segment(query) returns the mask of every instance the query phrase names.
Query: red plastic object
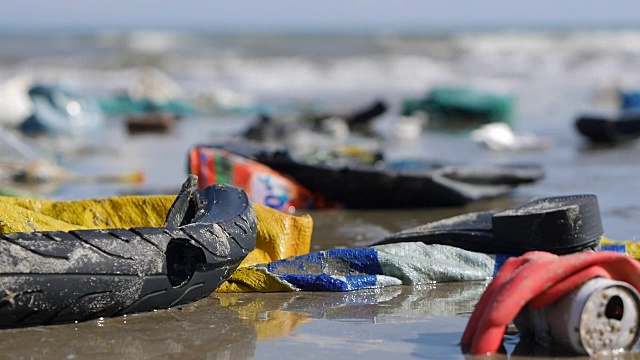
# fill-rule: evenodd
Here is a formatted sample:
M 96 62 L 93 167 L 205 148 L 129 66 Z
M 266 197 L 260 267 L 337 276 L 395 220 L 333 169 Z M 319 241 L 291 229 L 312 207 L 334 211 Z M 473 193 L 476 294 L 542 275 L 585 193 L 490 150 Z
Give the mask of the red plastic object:
M 476 305 L 461 340 L 463 352 L 478 355 L 495 353 L 501 344 L 507 326 L 528 303 L 535 308 L 543 307 L 554 302 L 578 287 L 586 281 L 598 277 L 607 278 L 628 283 L 640 292 L 640 262 L 624 254 L 604 251 L 602 252 L 584 252 L 561 256 L 543 252 L 529 252 L 520 257 L 514 257 L 507 260 Z
M 296 209 L 303 209 L 329 207 L 322 197 L 313 193 L 292 179 L 281 174 L 267 166 L 252 160 L 235 155 L 223 150 L 205 147 L 193 147 L 189 153 L 189 172 L 198 176 L 198 187 L 203 188 L 216 183 L 227 183 L 244 189 L 252 202 L 262 204 L 286 212 L 291 212 Z

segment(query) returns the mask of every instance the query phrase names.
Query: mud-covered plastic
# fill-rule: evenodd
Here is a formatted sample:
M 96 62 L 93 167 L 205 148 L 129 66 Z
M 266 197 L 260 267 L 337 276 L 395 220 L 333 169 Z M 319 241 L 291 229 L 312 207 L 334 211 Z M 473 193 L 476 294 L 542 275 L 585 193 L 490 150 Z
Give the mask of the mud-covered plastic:
M 517 208 L 500 212 L 479 212 L 466 214 L 430 223 L 389 235 L 374 245 L 413 241 L 419 241 L 429 244 L 440 244 L 458 247 L 471 251 L 496 254 L 520 255 L 529 251 L 546 251 L 560 255 L 597 248 L 603 231 L 597 196 L 588 194 L 537 199 Z
M 243 190 L 226 185 L 214 185 L 202 190 L 196 190 L 197 178 L 190 175 L 169 211 L 164 228 L 144 227 L 125 229 L 29 232 L 12 233 L 0 235 L 0 327 L 20 327 L 73 322 L 174 307 L 205 297 L 226 280 L 255 246 L 257 227 L 255 212 Z
M 430 161 L 385 161 L 380 153 L 371 152 L 369 156 L 363 157 L 339 156 L 316 159 L 298 156 L 288 148 L 283 146 L 245 141 L 229 141 L 217 144 L 197 145 L 202 149 L 223 150 L 261 163 L 281 174 L 291 178 L 314 194 L 321 194 L 327 204 L 339 204 L 344 207 L 365 209 L 384 208 L 407 208 L 463 205 L 473 201 L 507 194 L 521 185 L 534 183 L 544 178 L 544 171 L 539 164 L 477 165 L 447 164 Z M 197 174 L 202 172 L 190 164 L 190 170 Z M 372 162 L 362 160 L 367 159 L 376 160 Z M 314 203 L 315 209 L 320 207 Z

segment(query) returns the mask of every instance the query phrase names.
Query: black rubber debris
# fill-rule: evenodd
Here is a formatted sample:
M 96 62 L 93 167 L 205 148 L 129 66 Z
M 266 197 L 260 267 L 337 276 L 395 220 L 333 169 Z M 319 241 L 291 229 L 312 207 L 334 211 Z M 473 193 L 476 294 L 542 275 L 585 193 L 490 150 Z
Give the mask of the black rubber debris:
M 255 247 L 257 224 L 255 213 L 244 191 L 227 185 L 214 185 L 199 191 L 195 188 L 196 178 L 189 177 L 168 213 L 165 226 L 161 228 L 148 227 L 144 228 L 16 233 L 0 235 L 0 328 L 66 323 L 173 307 L 206 297 L 228 278 L 250 251 Z
M 505 195 L 522 185 L 534 183 L 544 178 L 544 171 L 540 165 L 534 164 L 479 165 L 447 164 L 430 161 L 403 161 L 397 162 L 385 161 L 379 156 L 377 163 L 370 164 L 345 157 L 332 158 L 323 161 L 311 162 L 300 159 L 290 153 L 286 147 L 245 141 L 239 142 L 230 141 L 226 143 L 194 146 L 220 149 L 263 163 L 278 172 L 294 179 L 312 192 L 321 195 L 324 199 L 347 208 L 374 209 L 387 208 L 404 208 L 460 206 L 477 200 Z
M 595 195 L 573 195 L 538 199 L 515 209 L 498 212 L 481 212 L 466 214 L 430 223 L 389 235 L 373 245 L 378 245 L 402 242 L 420 241 L 426 244 L 444 244 L 482 253 L 520 255 L 529 251 L 545 251 L 557 254 L 565 254 L 597 248 L 603 231 L 597 198 Z
M 575 125 L 578 132 L 592 142 L 596 143 L 613 145 L 625 143 L 640 138 L 640 112 L 636 111 L 628 111 L 615 116 L 609 116 L 593 114 L 580 116 L 576 120 Z

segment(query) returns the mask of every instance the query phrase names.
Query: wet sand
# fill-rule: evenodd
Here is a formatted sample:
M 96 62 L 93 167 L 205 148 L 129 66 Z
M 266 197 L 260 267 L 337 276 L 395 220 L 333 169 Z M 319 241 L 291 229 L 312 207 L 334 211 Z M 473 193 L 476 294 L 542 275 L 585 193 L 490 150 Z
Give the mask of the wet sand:
M 9 359 L 32 358 L 113 358 L 179 358 L 212 359 L 282 358 L 371 357 L 379 360 L 390 356 L 413 357 L 450 358 L 458 352 L 456 341 L 459 330 L 465 323 L 464 316 L 472 311 L 474 303 L 483 291 L 485 283 L 474 283 L 429 285 L 410 287 L 393 287 L 349 293 L 327 293 L 319 292 L 252 294 L 216 294 L 207 299 L 180 308 L 76 324 L 1 331 L 0 336 L 0 351 Z
M 487 282 L 467 282 L 412 286 L 401 286 L 344 293 L 310 292 L 227 294 L 214 294 L 208 298 L 179 308 L 74 324 L 0 331 L 0 350 L 6 359 L 64 358 L 181 359 L 279 359 L 283 358 L 318 359 L 332 358 L 407 359 L 463 359 L 458 343 L 469 316 L 486 286 Z M 507 336 L 503 348 L 512 358 L 531 359 L 545 359 L 539 348 L 523 349 L 514 336 Z M 635 358 L 633 353 L 615 357 L 620 359 Z M 509 358 L 504 354 L 496 354 L 491 358 L 500 359 Z
M 310 292 L 288 293 L 214 294 L 209 298 L 179 308 L 75 324 L 0 331 L 0 352 L 3 358 L 16 359 L 43 358 L 126 358 L 265 359 L 298 358 L 310 359 L 343 358 L 397 359 L 412 358 L 463 359 L 458 343 L 468 318 L 487 283 L 474 282 L 392 287 L 348 293 L 330 293 Z M 510 196 L 477 202 L 461 207 L 383 211 L 379 210 L 335 210 L 309 211 L 314 219 L 312 250 L 366 246 L 386 234 L 436 220 L 472 211 L 512 208 L 535 197 L 588 193 L 598 194 L 606 234 L 615 239 L 632 239 L 640 234 L 636 220 L 640 214 L 640 156 L 640 147 L 634 144 L 620 149 L 589 149 L 568 127 L 548 128 L 558 138 L 555 147 L 549 151 L 529 153 L 497 153 L 483 150 L 464 137 L 425 134 L 418 143 L 401 146 L 386 144 L 389 154 L 412 155 L 463 162 L 540 162 L 548 174 L 541 183 L 520 188 Z M 175 192 L 186 176 L 186 153 L 190 145 L 226 138 L 244 126 L 246 119 L 184 119 L 171 134 L 128 136 L 119 122 L 114 121 L 103 135 L 104 140 L 67 159 L 67 166 L 78 172 L 94 172 L 144 170 L 148 180 L 140 187 L 113 185 L 65 185 L 54 196 L 65 199 L 110 196 L 124 193 Z M 512 352 L 517 339 L 507 341 L 506 351 Z

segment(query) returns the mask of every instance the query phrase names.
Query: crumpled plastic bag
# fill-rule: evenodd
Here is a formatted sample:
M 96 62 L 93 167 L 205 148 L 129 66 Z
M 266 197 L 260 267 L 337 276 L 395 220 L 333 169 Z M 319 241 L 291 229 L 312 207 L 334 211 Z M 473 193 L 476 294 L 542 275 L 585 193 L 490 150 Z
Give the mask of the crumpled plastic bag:
M 347 291 L 396 285 L 413 285 L 438 282 L 484 280 L 492 277 L 502 261 L 502 256 L 490 255 L 472 252 L 458 248 L 444 245 L 427 245 L 421 242 L 406 242 L 364 248 L 336 249 L 316 252 L 240 269 L 227 281 L 230 286 L 220 291 L 256 291 L 263 292 L 307 290 L 316 291 Z
M 362 248 L 338 249 L 320 251 L 239 269 L 229 280 L 222 291 L 234 292 L 241 291 L 253 291 L 264 292 L 309 290 L 314 291 L 347 291 L 396 285 L 412 285 L 437 282 L 486 280 L 492 278 L 510 256 L 503 254 L 495 254 L 491 255 L 467 251 L 456 247 L 441 245 L 429 245 L 419 242 L 406 242 Z M 615 241 L 602 237 L 600 250 L 615 251 L 640 259 L 640 243 L 633 241 Z

